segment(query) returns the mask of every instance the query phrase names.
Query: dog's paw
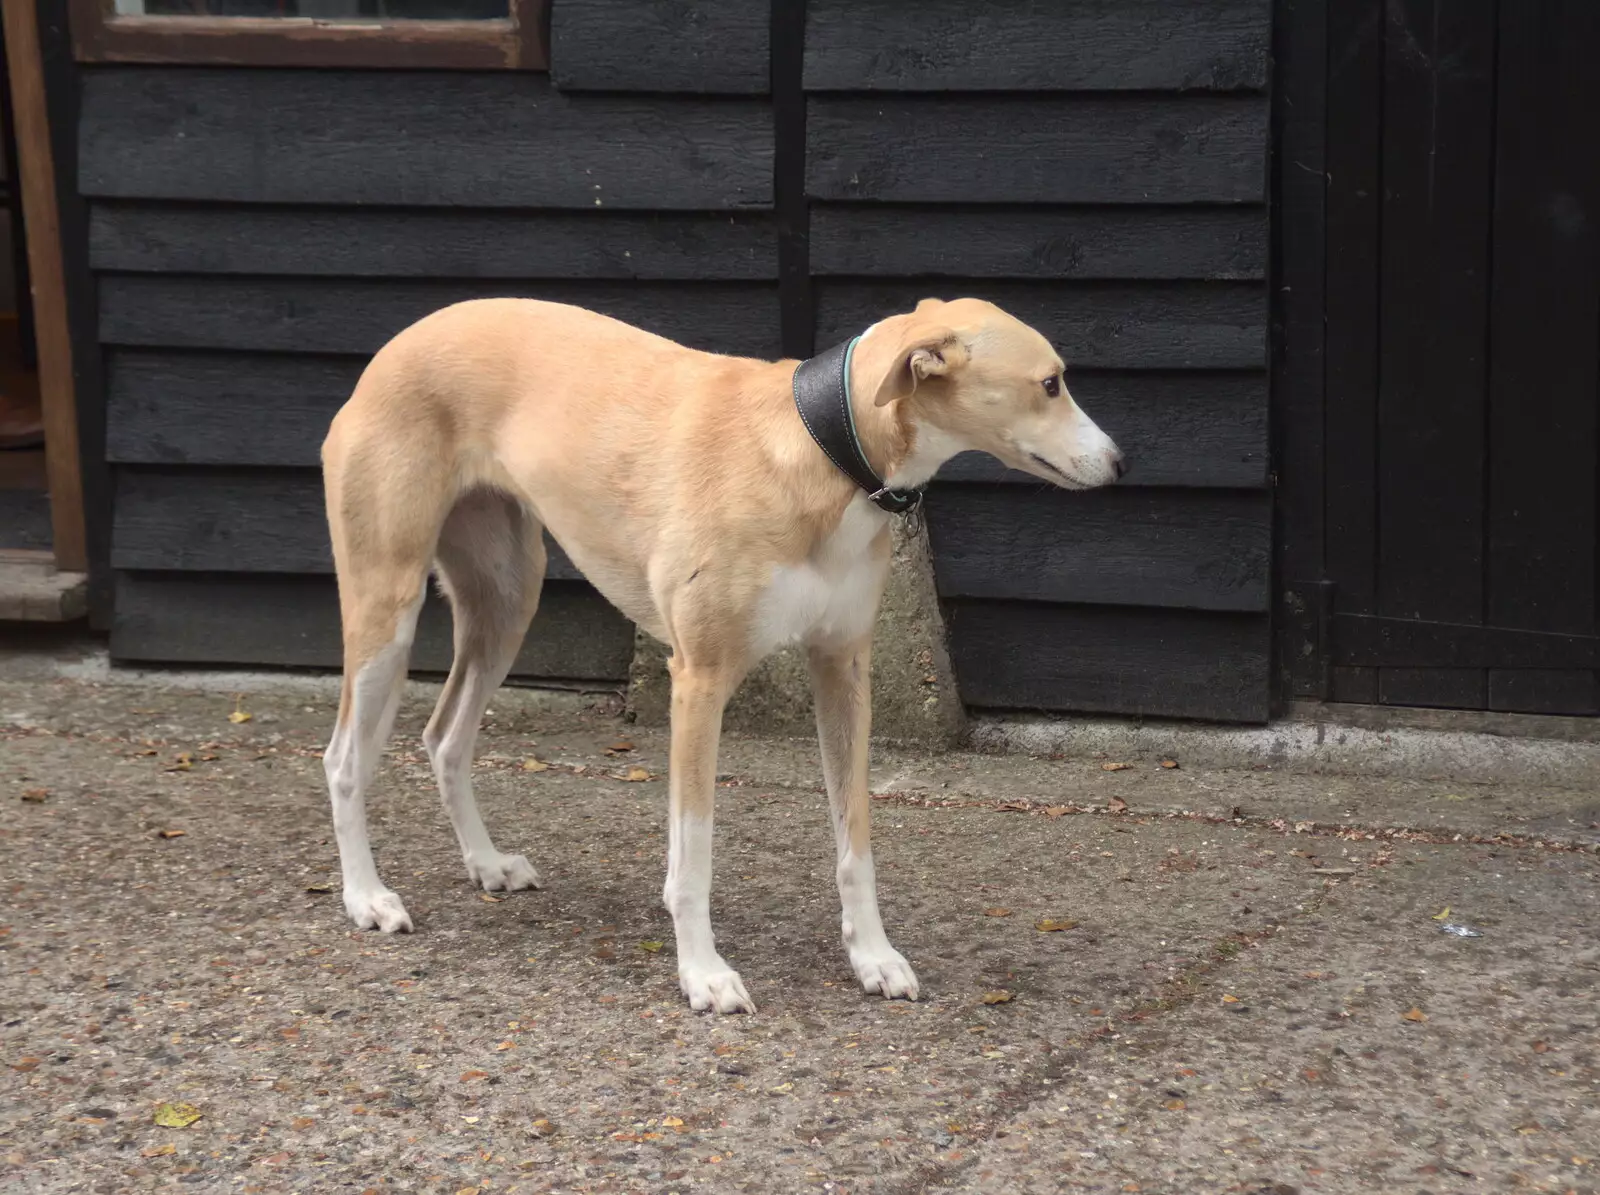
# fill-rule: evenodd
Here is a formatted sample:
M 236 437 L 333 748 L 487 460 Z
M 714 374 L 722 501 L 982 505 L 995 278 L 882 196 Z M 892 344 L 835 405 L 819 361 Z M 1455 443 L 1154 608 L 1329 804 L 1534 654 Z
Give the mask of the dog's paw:
M 710 1010 L 718 1013 L 755 1012 L 755 1005 L 747 993 L 739 975 L 719 960 L 719 966 L 702 969 L 679 969 L 680 985 L 693 1010 L 700 1011 Z
M 851 952 L 852 965 L 866 993 L 881 993 L 886 999 L 903 998 L 914 1001 L 918 999 L 919 989 L 917 977 L 908 961 L 891 947 L 872 952 Z
M 398 895 L 389 889 L 352 890 L 347 888 L 344 892 L 344 903 L 348 914 L 357 927 L 363 929 L 378 929 L 386 933 L 413 932 L 413 923 Z
M 542 887 L 542 883 L 536 870 L 524 856 L 485 852 L 468 857 L 465 862 L 470 879 L 487 891 L 510 891 Z

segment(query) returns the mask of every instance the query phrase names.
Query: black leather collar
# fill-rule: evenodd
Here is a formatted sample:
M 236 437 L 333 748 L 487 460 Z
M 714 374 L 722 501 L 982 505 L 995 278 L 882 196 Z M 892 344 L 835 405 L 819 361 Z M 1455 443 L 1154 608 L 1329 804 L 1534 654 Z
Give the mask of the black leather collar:
M 889 489 L 878 476 L 863 453 L 856 433 L 850 399 L 849 368 L 852 351 L 860 337 L 855 337 L 798 364 L 793 376 L 793 391 L 796 407 L 809 433 L 829 459 L 867 493 L 870 501 L 891 514 L 911 514 L 924 498 L 922 489 Z

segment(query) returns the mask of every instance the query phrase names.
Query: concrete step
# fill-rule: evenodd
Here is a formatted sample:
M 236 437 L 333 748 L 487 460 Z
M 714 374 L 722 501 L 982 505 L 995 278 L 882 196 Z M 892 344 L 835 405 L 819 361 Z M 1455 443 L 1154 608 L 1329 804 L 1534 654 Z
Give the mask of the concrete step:
M 64 572 L 57 569 L 51 551 L 10 549 L 0 551 L 0 621 L 67 622 L 83 617 L 87 610 L 87 574 L 79 572 Z

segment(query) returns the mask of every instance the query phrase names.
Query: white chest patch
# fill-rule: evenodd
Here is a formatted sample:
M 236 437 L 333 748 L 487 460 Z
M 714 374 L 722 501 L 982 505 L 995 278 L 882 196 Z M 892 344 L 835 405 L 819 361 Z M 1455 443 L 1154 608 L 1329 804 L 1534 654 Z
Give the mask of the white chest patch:
M 839 526 L 810 559 L 795 566 L 775 566 L 770 584 L 757 606 L 752 645 L 757 656 L 763 657 L 780 647 L 797 642 L 847 642 L 865 633 L 872 624 L 887 562 L 874 556 L 871 545 L 890 517 L 858 494 L 847 508 Z

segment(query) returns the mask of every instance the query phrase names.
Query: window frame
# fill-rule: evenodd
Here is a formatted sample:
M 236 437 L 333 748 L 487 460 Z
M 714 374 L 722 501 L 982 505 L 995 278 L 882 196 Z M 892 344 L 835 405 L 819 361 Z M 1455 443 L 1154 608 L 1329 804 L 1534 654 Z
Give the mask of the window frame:
M 508 0 L 509 17 L 480 20 L 430 20 L 402 19 L 361 22 L 308 18 L 116 15 L 114 0 L 68 0 L 74 56 L 79 62 L 294 67 L 416 68 L 548 70 L 548 0 Z

